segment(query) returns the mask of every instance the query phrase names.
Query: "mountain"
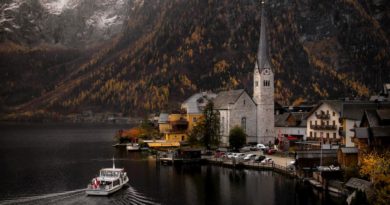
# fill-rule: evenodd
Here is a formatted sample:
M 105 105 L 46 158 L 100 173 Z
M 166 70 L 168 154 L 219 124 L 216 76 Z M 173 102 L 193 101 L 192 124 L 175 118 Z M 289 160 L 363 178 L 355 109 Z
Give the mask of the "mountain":
M 105 41 L 89 42 L 81 36 L 74 42 L 82 42 L 83 46 L 74 46 L 69 34 L 57 41 L 47 40 L 44 45 L 33 43 L 45 38 L 31 37 L 32 41 L 23 41 L 7 37 L 0 46 L 1 73 L 8 74 L 1 77 L 2 111 L 13 115 L 22 113 L 47 115 L 73 113 L 88 109 L 96 111 L 114 111 L 136 115 L 159 110 L 176 108 L 181 101 L 198 91 L 211 90 L 216 91 L 229 89 L 244 88 L 252 94 L 252 75 L 259 36 L 261 4 L 251 0 L 232 0 L 228 1 L 208 0 L 160 0 L 126 1 L 126 13 L 120 31 Z M 270 55 L 275 75 L 276 100 L 283 104 L 298 103 L 303 101 L 312 102 L 322 99 L 335 99 L 341 97 L 353 97 L 364 98 L 379 90 L 382 83 L 390 80 L 389 11 L 390 6 L 388 1 L 376 0 L 357 1 L 351 0 L 339 0 L 332 2 L 321 0 L 269 0 L 267 4 Z M 61 15 L 65 12 L 74 12 L 77 7 L 71 2 L 89 2 L 87 1 L 68 1 L 68 5 L 51 7 L 35 0 L 52 15 Z M 17 59 L 28 59 L 30 63 L 24 63 Z M 43 76 L 50 76 L 44 82 L 40 80 Z M 16 66 L 17 72 L 12 72 Z
M 0 11 L 0 41 L 8 40 L 20 43 L 26 43 L 31 45 L 43 43 L 58 44 L 75 47 L 90 45 L 103 40 L 108 40 L 121 31 L 129 9 L 131 9 L 125 0 L 5 0 L 1 2 Z

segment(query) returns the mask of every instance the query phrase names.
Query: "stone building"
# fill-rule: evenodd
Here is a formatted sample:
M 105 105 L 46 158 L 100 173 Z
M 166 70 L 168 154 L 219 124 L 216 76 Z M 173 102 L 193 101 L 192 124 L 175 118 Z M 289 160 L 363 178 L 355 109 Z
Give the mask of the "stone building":
M 230 130 L 234 127 L 237 126 L 241 127 L 247 135 L 247 143 L 257 143 L 256 116 L 256 105 L 252 99 L 245 90 L 231 90 L 229 91 L 224 91 L 219 93 L 214 100 L 214 109 L 218 111 L 220 116 L 220 124 L 221 142 L 223 146 L 228 146 L 229 139 L 228 138 Z

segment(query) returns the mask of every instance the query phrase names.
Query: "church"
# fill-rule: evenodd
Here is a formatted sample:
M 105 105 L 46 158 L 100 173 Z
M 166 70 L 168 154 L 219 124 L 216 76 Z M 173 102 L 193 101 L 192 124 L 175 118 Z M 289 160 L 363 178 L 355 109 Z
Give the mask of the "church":
M 273 144 L 275 135 L 274 121 L 274 74 L 269 59 L 267 41 L 267 21 L 264 6 L 263 4 L 261 19 L 260 36 L 257 57 L 253 74 L 253 98 L 244 90 L 232 90 L 220 92 L 213 101 L 214 103 L 215 110 L 219 111 L 220 117 L 220 121 L 221 141 L 222 145 L 228 146 L 229 139 L 228 138 L 230 129 L 236 126 L 241 127 L 247 135 L 247 143 L 252 143 Z

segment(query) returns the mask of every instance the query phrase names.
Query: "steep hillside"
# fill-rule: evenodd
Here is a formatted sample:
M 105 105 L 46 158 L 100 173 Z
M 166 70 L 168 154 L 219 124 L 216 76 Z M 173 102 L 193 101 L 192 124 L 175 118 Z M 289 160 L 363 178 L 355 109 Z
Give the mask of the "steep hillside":
M 128 5 L 131 10 L 122 33 L 103 46 L 86 60 L 69 64 L 70 69 L 63 74 L 64 78 L 54 84 L 48 92 L 42 92 L 39 96 L 18 105 L 13 112 L 24 112 L 33 110 L 66 113 L 90 109 L 98 111 L 118 111 L 133 114 L 137 114 L 175 107 L 179 102 L 195 92 L 203 90 L 217 90 L 244 88 L 252 94 L 252 75 L 259 36 L 260 16 L 260 6 L 258 2 L 247 0 L 217 1 L 189 0 L 165 1 L 132 1 Z M 364 1 L 340 0 L 333 2 L 318 0 L 297 0 L 277 1 L 268 1 L 270 55 L 276 75 L 276 100 L 285 104 L 305 100 L 310 102 L 322 99 L 332 99 L 345 96 L 352 97 L 366 97 L 372 92 L 378 90 L 380 85 L 390 79 L 389 35 L 388 31 L 389 19 L 388 13 L 389 3 L 385 1 Z

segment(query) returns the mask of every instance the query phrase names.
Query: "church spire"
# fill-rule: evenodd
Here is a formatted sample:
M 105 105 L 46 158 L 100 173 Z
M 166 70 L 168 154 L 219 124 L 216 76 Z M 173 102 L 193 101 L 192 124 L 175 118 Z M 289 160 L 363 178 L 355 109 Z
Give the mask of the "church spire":
M 267 22 L 265 10 L 265 5 L 264 0 L 262 2 L 261 27 L 260 28 L 260 36 L 258 49 L 257 58 L 257 63 L 256 67 L 260 69 L 261 70 L 265 68 L 271 68 L 269 61 L 268 55 L 267 36 L 267 32 L 266 30 L 267 26 Z

